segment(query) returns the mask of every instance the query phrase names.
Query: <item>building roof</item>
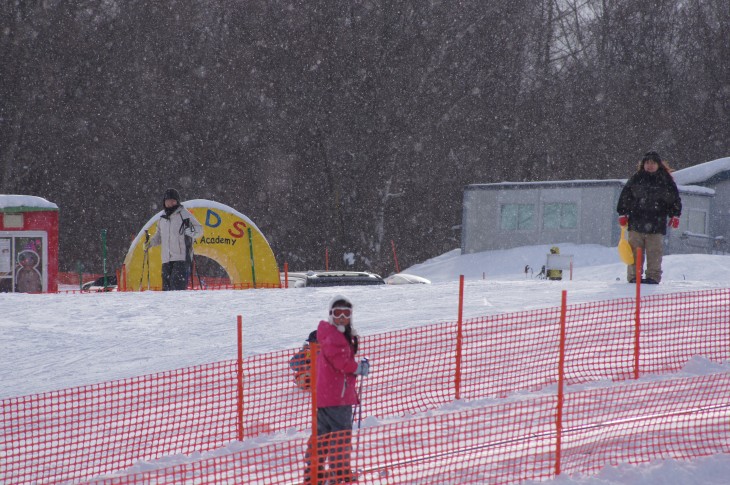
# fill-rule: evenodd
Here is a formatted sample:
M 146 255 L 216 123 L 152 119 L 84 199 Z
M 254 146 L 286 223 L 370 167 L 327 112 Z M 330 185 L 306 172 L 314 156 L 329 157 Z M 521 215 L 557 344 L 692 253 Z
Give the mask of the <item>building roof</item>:
M 576 180 L 554 181 L 518 182 L 506 182 L 478 184 L 471 184 L 466 187 L 467 189 L 476 190 L 484 189 L 488 190 L 501 189 L 514 189 L 535 188 L 539 187 L 543 188 L 558 187 L 586 187 L 611 185 L 622 186 L 626 183 L 626 179 L 608 179 L 606 180 Z
M 509 190 L 539 188 L 575 188 L 605 186 L 610 186 L 623 187 L 628 179 L 607 179 L 605 180 L 578 180 L 556 181 L 516 182 L 508 182 L 477 184 L 471 184 L 467 186 L 465 190 Z M 677 182 L 679 191 L 682 193 L 708 196 L 712 196 L 716 193 L 713 189 L 694 185 L 681 185 Z
M 27 195 L 12 195 L 0 194 L 0 212 L 22 212 L 58 210 L 58 205 L 40 197 Z
M 710 184 L 723 180 L 730 179 L 730 157 L 725 157 L 693 166 L 673 172 L 672 174 L 677 184 L 689 185 L 702 184 Z

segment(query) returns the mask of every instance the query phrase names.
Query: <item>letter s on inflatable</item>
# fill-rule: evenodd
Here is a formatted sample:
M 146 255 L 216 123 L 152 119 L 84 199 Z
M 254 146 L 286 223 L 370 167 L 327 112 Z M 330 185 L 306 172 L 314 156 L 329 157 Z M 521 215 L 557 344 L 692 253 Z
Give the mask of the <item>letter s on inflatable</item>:
M 181 203 L 203 226 L 203 236 L 197 239 L 193 247 L 195 255 L 205 256 L 217 262 L 227 272 L 233 288 L 263 288 L 280 287 L 279 269 L 274 255 L 266 239 L 257 227 L 249 218 L 224 204 L 202 199 L 195 199 Z M 145 265 L 143 244 L 146 229 L 151 237 L 157 230 L 157 222 L 164 212 L 160 211 L 148 221 L 133 241 L 124 260 L 126 271 L 126 287 L 128 291 L 147 290 L 148 267 Z M 160 246 L 149 249 L 149 288 L 156 290 L 162 289 Z M 252 238 L 249 242 L 249 232 Z

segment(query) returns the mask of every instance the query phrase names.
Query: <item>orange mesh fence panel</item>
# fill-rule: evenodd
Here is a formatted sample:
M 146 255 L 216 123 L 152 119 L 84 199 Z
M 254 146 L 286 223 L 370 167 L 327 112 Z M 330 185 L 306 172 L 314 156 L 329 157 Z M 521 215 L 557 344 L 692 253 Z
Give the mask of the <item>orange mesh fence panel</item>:
M 478 318 L 464 321 L 462 369 L 462 395 L 466 398 L 497 397 L 521 390 L 536 390 L 556 382 L 560 309 L 555 308 Z M 640 341 L 640 374 L 678 371 L 691 357 L 699 355 L 715 361 L 721 361 L 730 357 L 730 291 L 724 289 L 689 293 L 660 295 L 642 298 Z M 573 384 L 605 379 L 622 380 L 634 376 L 635 299 L 626 298 L 612 301 L 570 305 L 567 309 L 566 358 L 565 371 L 567 384 Z
M 235 439 L 236 409 L 235 365 L 230 361 L 89 386 L 3 400 L 0 433 L 0 483 L 56 483 L 80 479 L 128 467 L 138 460 L 152 459 L 171 454 L 214 449 Z
M 663 373 L 677 371 L 693 356 L 703 356 L 710 360 L 721 361 L 730 358 L 730 290 L 724 289 L 663 295 L 661 297 L 641 298 L 641 330 L 640 373 Z
M 466 320 L 463 325 L 462 376 L 462 398 L 471 399 L 489 397 L 502 397 L 517 390 L 538 389 L 557 381 L 557 372 L 560 312 L 559 308 L 547 309 Z
M 255 285 L 252 283 L 231 283 L 229 278 L 225 277 L 207 277 L 203 276 L 199 278 L 196 273 L 188 285 L 188 290 L 228 290 L 259 289 L 269 289 L 282 288 L 281 283 L 262 283 L 260 282 Z M 66 272 L 58 274 L 57 282 L 62 285 L 71 286 L 75 286 L 76 290 L 59 290 L 58 293 L 77 293 L 80 285 L 78 273 L 71 273 Z M 82 273 L 81 284 L 95 280 L 103 276 L 103 274 L 89 273 Z M 127 291 L 138 291 L 139 281 L 135 282 L 127 281 Z M 146 279 L 142 283 L 141 291 L 148 291 Z M 156 291 L 162 291 L 161 287 L 150 286 L 149 290 Z M 125 291 L 121 282 L 119 283 L 119 291 Z M 114 276 L 114 272 L 109 272 L 107 276 Z
M 435 408 L 454 399 L 455 344 L 456 322 L 413 328 L 406 331 L 390 332 L 362 338 L 362 344 L 357 356 L 369 357 L 371 374 L 364 380 L 362 388 L 363 417 L 368 416 L 386 417 L 404 415 Z
M 432 484 L 497 483 L 508 484 L 554 477 L 556 397 L 539 397 L 458 412 L 406 420 L 353 432 L 350 458 L 322 461 L 323 466 L 343 465 L 354 471 L 361 484 L 394 484 L 409 483 Z M 568 393 L 564 409 L 562 473 L 592 473 L 605 466 L 623 463 L 639 463 L 668 458 L 683 459 L 730 452 L 728 417 L 730 413 L 730 373 Z M 225 455 L 148 472 L 98 479 L 97 484 L 225 483 L 272 484 L 306 483 L 307 452 L 306 439 L 296 438 Z M 337 456 L 327 444 L 319 446 L 327 457 Z M 338 433 L 327 437 L 332 440 L 340 439 L 348 433 Z
M 243 359 L 243 432 L 244 438 L 293 428 L 298 430 L 305 429 L 309 424 L 310 395 L 309 390 L 300 388 L 296 380 L 297 375 L 288 363 L 295 352 L 290 350 L 272 352 Z
M 436 484 L 459 483 L 505 483 L 522 481 L 530 477 L 551 476 L 553 445 L 550 434 L 555 424 L 555 400 L 551 397 L 474 409 L 461 412 L 411 420 L 359 431 L 356 435 L 354 454 L 356 468 L 359 472 L 359 483 L 431 483 Z
M 59 284 L 70 285 L 76 285 L 78 288 L 79 282 L 79 273 L 59 272 L 57 277 L 57 281 Z M 91 273 L 81 273 L 81 282 L 86 283 L 84 282 L 92 281 L 103 276 L 103 274 Z M 107 276 L 112 276 L 109 272 Z
M 626 298 L 610 301 L 572 305 L 568 306 L 566 316 L 566 354 L 565 377 L 567 385 L 605 379 L 621 380 L 633 377 L 634 361 L 635 309 L 635 299 Z M 666 338 L 672 338 L 669 334 Z
M 563 471 L 567 473 L 582 472 L 594 472 L 604 466 L 622 463 L 640 463 L 662 458 L 684 459 L 730 452 L 730 373 L 631 385 L 567 394 L 563 426 Z

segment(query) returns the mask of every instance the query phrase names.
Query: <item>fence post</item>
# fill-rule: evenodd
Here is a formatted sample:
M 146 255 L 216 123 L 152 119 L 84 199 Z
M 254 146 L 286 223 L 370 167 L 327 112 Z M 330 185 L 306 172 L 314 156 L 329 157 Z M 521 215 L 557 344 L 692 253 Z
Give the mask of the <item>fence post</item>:
M 316 485 L 318 484 L 319 463 L 318 452 L 317 419 L 317 374 L 316 370 L 318 353 L 318 343 L 313 341 L 310 345 L 310 393 L 312 397 L 311 403 L 312 407 L 311 409 L 312 423 L 310 442 L 310 461 L 309 465 L 310 471 L 310 483 Z
M 243 441 L 243 368 L 242 361 L 243 357 L 242 346 L 242 315 L 237 315 L 237 338 L 238 342 L 237 365 L 237 414 L 238 418 L 237 435 L 239 441 Z
M 635 271 L 636 279 L 636 291 L 635 314 L 635 325 L 634 348 L 634 378 L 639 379 L 640 341 L 640 314 L 641 276 L 643 269 L 643 259 L 642 248 L 638 247 L 636 250 L 637 255 L 635 263 L 636 267 Z
M 399 263 L 398 262 L 395 244 L 394 245 L 394 240 L 391 239 L 391 242 L 394 260 L 395 265 L 396 273 L 400 273 Z
M 561 471 L 562 424 L 562 418 L 564 399 L 564 374 L 565 356 L 566 334 L 566 320 L 567 298 L 567 291 L 563 289 L 562 294 L 560 324 L 559 353 L 558 372 L 558 388 L 556 418 L 556 441 L 555 464 L 555 476 L 560 475 Z
M 80 261 L 76 261 L 76 271 L 78 275 L 79 287 L 79 291 L 81 291 L 83 287 L 83 269 L 84 269 L 83 265 Z
M 250 257 L 252 277 L 253 288 L 255 289 L 257 287 L 256 285 L 255 266 L 255 262 L 253 246 L 252 230 L 249 226 L 248 231 L 249 247 L 250 253 Z
M 107 280 L 107 269 L 106 265 L 107 261 L 107 243 L 106 239 L 107 237 L 107 233 L 106 229 L 101 229 L 102 249 L 103 254 L 102 258 L 103 280 L 103 286 L 105 292 L 108 285 Z
M 284 265 L 285 284 L 285 286 L 284 287 L 288 289 L 288 262 L 285 262 Z
M 460 399 L 461 375 L 462 343 L 462 339 L 463 335 L 462 330 L 463 303 L 464 287 L 464 275 L 460 275 L 459 286 L 458 320 L 457 321 L 456 351 L 455 376 L 455 399 Z

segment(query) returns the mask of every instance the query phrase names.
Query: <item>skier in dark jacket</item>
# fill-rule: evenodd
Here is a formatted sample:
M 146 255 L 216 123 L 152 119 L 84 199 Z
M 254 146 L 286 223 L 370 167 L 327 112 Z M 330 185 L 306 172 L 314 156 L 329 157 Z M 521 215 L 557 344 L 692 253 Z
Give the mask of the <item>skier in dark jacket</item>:
M 637 171 L 628 181 L 624 187 L 619 198 L 617 208 L 620 226 L 628 226 L 628 239 L 634 253 L 634 257 L 643 272 L 644 256 L 646 259 L 646 278 L 642 279 L 642 283 L 657 284 L 661 281 L 663 249 L 663 237 L 666 233 L 667 225 L 678 229 L 682 206 L 678 189 L 665 164 L 657 152 L 651 151 L 644 155 Z M 628 265 L 627 270 L 627 278 L 630 284 L 637 282 L 636 265 Z M 642 261 L 637 261 L 636 248 L 642 248 Z

